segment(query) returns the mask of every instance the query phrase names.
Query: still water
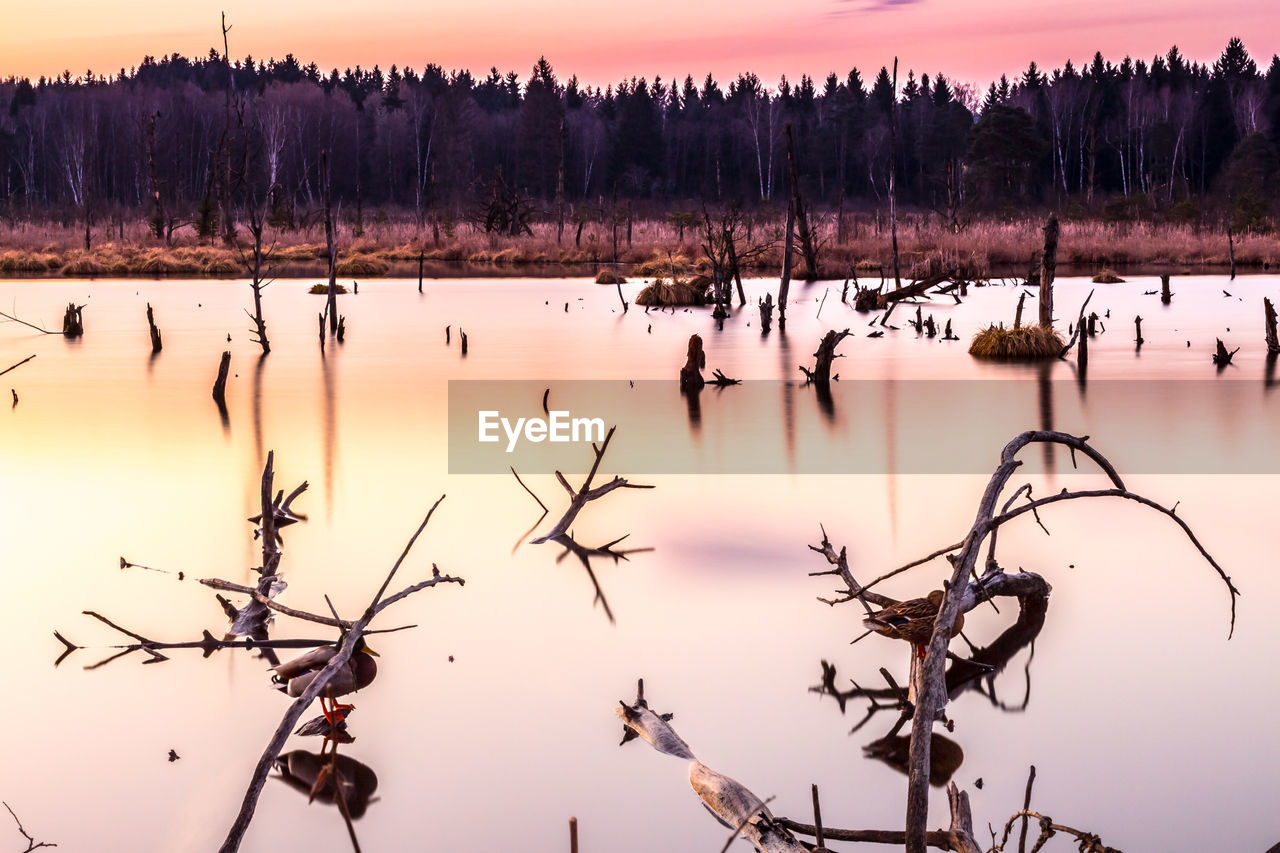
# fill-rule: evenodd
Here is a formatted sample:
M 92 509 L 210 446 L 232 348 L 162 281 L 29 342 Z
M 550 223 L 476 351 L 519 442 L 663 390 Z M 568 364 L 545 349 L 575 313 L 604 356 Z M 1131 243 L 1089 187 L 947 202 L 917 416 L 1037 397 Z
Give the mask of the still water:
M 1105 417 L 1107 394 L 1082 394 L 1073 361 L 1035 367 L 976 363 L 964 350 L 979 325 L 1013 316 L 1015 288 L 974 288 L 961 306 L 942 296 L 923 310 L 952 323 L 960 342 L 923 339 L 905 324 L 915 310 L 903 305 L 883 339 L 839 299 L 840 282 L 796 287 L 785 334 L 761 335 L 755 309 L 741 310 L 718 331 L 706 311 L 622 312 L 615 289 L 580 280 L 485 280 L 371 281 L 340 301 L 348 337 L 320 351 L 310 281 L 277 281 L 264 296 L 273 352 L 263 360 L 248 335 L 246 282 L 16 281 L 0 283 L 3 311 L 55 329 L 69 300 L 85 306 L 86 337 L 75 342 L 0 323 L 0 369 L 35 352 L 37 358 L 0 379 L 20 400 L 0 417 L 0 552 L 3 558 L 5 704 L 0 792 L 32 833 L 67 850 L 212 850 L 225 836 L 257 759 L 287 706 L 253 653 L 177 651 L 155 666 L 136 654 L 91 670 L 123 637 L 81 613 L 89 609 L 156 640 L 181 641 L 226 631 L 226 618 L 201 576 L 252 584 L 261 556 L 251 532 L 262 464 L 274 449 L 278 488 L 311 483 L 295 505 L 309 520 L 284 530 L 284 604 L 357 617 L 433 500 L 448 495 L 397 580 L 426 578 L 433 563 L 468 582 L 424 591 L 384 613 L 377 624 L 419 627 L 370 640 L 381 655 L 378 680 L 354 697 L 353 742 L 341 751 L 376 774 L 377 788 L 355 827 L 365 850 L 568 850 L 568 817 L 578 817 L 582 851 L 719 850 L 727 836 L 689 790 L 684 764 L 633 742 L 621 748 L 616 701 L 634 698 L 636 678 L 704 763 L 745 783 L 781 815 L 810 820 L 810 783 L 819 784 L 827 826 L 901 828 L 907 777 L 862 752 L 895 722 L 888 710 L 851 735 L 868 706 L 812 693 L 831 661 L 840 687 L 881 684 L 881 665 L 905 683 L 909 647 L 876 636 L 848 645 L 861 630 L 856 605 L 825 606 L 834 586 L 810 545 L 824 527 L 863 581 L 964 536 L 1000 447 L 1019 430 L 1047 426 L 1085 433 L 1124 470 L 1126 450 L 1171 436 L 1257 461 L 1256 473 L 1226 475 L 1143 462 L 1129 486 L 1178 510 L 1243 591 L 1234 640 L 1224 588 L 1168 519 L 1132 504 L 1074 502 L 1042 512 L 1050 537 L 1025 517 L 1001 534 L 1002 563 L 1043 573 L 1054 588 L 1043 632 L 994 679 L 994 699 L 968 690 L 947 708 L 964 758 L 952 778 L 971 795 L 979 836 L 1020 807 L 1028 764 L 1038 767 L 1033 806 L 1126 850 L 1264 850 L 1279 840 L 1274 606 L 1275 415 L 1262 339 L 1262 296 L 1280 296 L 1280 278 L 1175 277 L 1173 304 L 1160 306 L 1155 278 L 1097 287 L 1090 309 L 1112 314 L 1090 348 L 1089 383 L 1121 380 L 1231 384 L 1230 405 L 1198 391 L 1152 399 L 1153 423 L 1135 436 Z M 552 388 L 569 380 L 670 381 L 672 393 L 647 406 L 645 430 L 618 428 L 617 450 L 664 443 L 696 460 L 735 456 L 737 473 L 692 476 L 601 467 L 658 488 L 617 491 L 587 507 L 572 528 L 589 547 L 629 534 L 630 561 L 591 563 L 613 622 L 579 561 L 525 536 L 542 511 L 510 475 L 449 474 L 449 380 L 522 380 Z M 867 418 L 836 391 L 834 412 L 795 384 L 825 330 L 850 327 L 836 370 L 847 380 L 1021 380 L 1036 393 L 961 420 L 946 406 L 884 404 Z M 245 850 L 350 850 L 339 812 L 272 778 L 245 842 Z M 734 403 L 735 388 L 704 391 L 696 426 L 674 384 L 690 333 L 703 335 L 710 369 L 775 384 L 774 402 Z M 874 473 L 816 474 L 851 430 L 872 423 L 890 466 Z M 1099 482 L 1034 452 L 1026 475 L 1041 493 Z M 964 633 L 982 647 L 1013 622 L 1014 603 L 972 612 Z M 912 598 L 940 585 L 948 567 L 935 562 L 884 584 L 885 594 Z M 976 455 L 971 473 L 931 474 L 910 461 L 926 447 Z M 208 394 L 222 350 L 232 351 L 225 424 Z M 1068 278 L 1057 285 L 1058 315 L 1072 317 L 1093 284 Z M 529 485 L 559 518 L 567 498 L 550 474 L 528 473 Z M 1241 352 L 1221 375 L 1208 360 L 1216 336 Z M 322 631 L 279 617 L 273 636 L 327 637 Z M 152 359 L 144 316 L 151 303 L 165 347 Z M 753 474 L 748 455 L 782 456 L 781 473 Z M 56 667 L 56 631 L 84 646 Z M 930 824 L 947 824 L 945 792 L 934 788 Z M 734 444 L 747 421 L 765 425 L 752 443 Z M 318 738 L 293 738 L 285 750 L 319 750 Z M 1135 353 L 1132 320 L 1139 313 L 1147 343 Z M 119 567 L 120 558 L 186 576 Z M 752 302 L 772 282 L 747 282 Z

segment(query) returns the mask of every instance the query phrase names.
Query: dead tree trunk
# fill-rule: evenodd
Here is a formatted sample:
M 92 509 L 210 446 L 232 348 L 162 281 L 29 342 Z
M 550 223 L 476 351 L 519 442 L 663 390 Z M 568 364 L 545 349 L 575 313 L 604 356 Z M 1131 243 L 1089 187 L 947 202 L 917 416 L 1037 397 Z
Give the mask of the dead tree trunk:
M 64 313 L 63 331 L 63 335 L 69 338 L 74 338 L 81 337 L 83 333 L 82 311 L 84 306 L 78 306 L 73 303 L 69 303 Z
M 791 199 L 802 252 L 806 267 L 805 280 L 815 280 L 819 278 L 817 251 L 811 230 L 807 211 L 803 203 L 799 185 L 797 156 L 793 136 L 792 126 L 789 121 L 785 126 L 785 135 L 786 139 L 791 189 Z
M 1270 299 L 1264 297 L 1264 310 L 1266 330 L 1266 341 L 1268 353 L 1280 353 L 1280 341 L 1277 337 L 1277 313 Z
M 337 303 L 336 262 L 337 248 L 332 214 L 331 185 L 327 150 L 321 150 L 321 177 L 323 197 L 325 233 L 327 246 L 328 272 L 327 310 L 329 321 L 329 332 L 336 335 L 338 322 Z
M 784 239 L 783 265 L 779 293 L 778 305 L 780 329 L 785 330 L 786 310 L 791 276 L 794 250 L 795 211 L 794 202 L 788 205 Z
M 146 129 L 146 135 L 148 168 L 153 210 L 151 220 L 149 224 L 152 234 L 158 239 L 164 238 L 166 217 L 161 195 L 156 159 L 155 144 L 155 128 L 159 113 L 152 114 L 147 120 Z
M 229 370 L 231 355 L 230 351 L 224 351 L 221 357 L 219 368 L 212 392 L 213 399 L 218 403 L 220 407 L 225 407 L 225 387 Z
M 1142 337 L 1141 326 L 1142 318 L 1139 316 L 1135 316 L 1135 323 L 1136 335 L 1135 339 L 1136 343 L 1136 349 L 1140 349 L 1144 342 L 1144 338 Z
M 146 313 L 153 354 L 158 353 L 162 350 L 162 344 L 161 333 L 154 321 L 152 306 L 147 302 Z
M 702 339 L 699 335 L 695 334 L 690 337 L 688 344 L 686 363 L 680 370 L 680 391 L 685 392 L 698 392 L 704 387 L 705 383 L 700 371 L 705 368 L 705 356 Z
M 895 285 L 896 289 L 901 287 L 900 265 L 897 232 L 896 188 L 897 140 L 898 135 L 897 118 L 897 70 L 898 60 L 895 56 L 893 74 L 893 102 L 891 106 L 890 127 L 890 163 L 888 189 L 891 225 L 891 239 Z
M 1044 228 L 1044 246 L 1040 274 L 1040 286 L 1039 323 L 1042 327 L 1051 328 L 1053 320 L 1053 293 L 1052 289 L 1056 266 L 1056 254 L 1059 232 L 1059 225 L 1056 215 L 1051 214 Z
M 418 269 L 418 293 L 423 293 L 423 274 L 425 257 L 425 253 L 420 249 Z
M 1171 303 L 1173 294 L 1170 289 L 1170 274 L 1164 272 L 1161 276 L 1161 300 L 1162 304 L 1167 305 Z
M 835 349 L 842 340 L 852 334 L 846 329 L 840 332 L 834 330 L 828 331 L 820 343 L 818 350 L 814 353 L 815 365 L 812 370 L 801 366 L 800 370 L 806 375 L 807 383 L 815 384 L 821 388 L 829 386 L 831 379 L 831 370 L 834 359 L 842 356 L 835 354 Z
M 1234 240 L 1232 231 L 1229 226 L 1227 232 L 1228 240 L 1230 271 L 1230 280 L 1234 280 L 1236 276 L 1236 261 L 1234 249 Z
M 1014 321 L 1014 329 L 1019 329 L 1021 325 L 1021 321 L 1024 308 L 1025 299 L 1028 291 L 1023 290 L 1020 294 L 1016 309 Z
M 763 333 L 767 333 L 771 328 L 774 305 L 771 293 L 767 293 L 765 299 L 760 302 L 759 306 L 761 327 Z

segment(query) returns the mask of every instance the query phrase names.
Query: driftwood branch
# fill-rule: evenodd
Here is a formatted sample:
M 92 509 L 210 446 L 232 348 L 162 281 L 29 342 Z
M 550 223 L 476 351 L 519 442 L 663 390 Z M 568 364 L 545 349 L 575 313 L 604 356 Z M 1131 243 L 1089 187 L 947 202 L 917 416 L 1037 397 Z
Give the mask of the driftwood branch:
M 0 372 L 0 375 L 4 375 L 30 361 L 36 357 L 36 353 L 14 364 Z
M 601 445 L 597 447 L 593 444 L 595 458 L 592 466 L 581 487 L 575 490 L 569 484 L 561 472 L 555 471 L 556 477 L 570 495 L 570 504 L 561 518 L 548 533 L 531 543 L 538 544 L 555 540 L 567 533 L 573 522 L 581 511 L 590 501 L 598 499 L 619 488 L 646 489 L 655 488 L 651 485 L 634 484 L 619 476 L 602 485 L 593 488 L 592 483 L 616 430 L 616 426 L 610 429 Z
M 361 617 L 353 622 L 340 641 L 339 650 L 286 712 L 256 766 L 238 814 L 221 848 L 221 853 L 231 853 L 238 850 L 256 809 L 256 805 L 269 773 L 289 736 L 306 708 L 319 696 L 333 676 L 346 665 L 358 646 L 365 630 L 374 617 L 387 607 L 417 591 L 443 583 L 464 583 L 463 579 L 442 575 L 433 566 L 433 578 L 411 586 L 394 595 L 384 598 L 386 591 L 412 547 L 429 522 L 443 498 L 443 495 L 430 509 L 423 521 L 408 542 Z
M 2 803 L 13 818 L 19 832 L 27 842 L 27 846 L 22 853 L 30 853 L 35 850 L 48 847 L 48 848 L 57 847 L 57 843 L 35 841 L 37 840 L 27 832 L 20 820 L 16 814 L 6 801 Z

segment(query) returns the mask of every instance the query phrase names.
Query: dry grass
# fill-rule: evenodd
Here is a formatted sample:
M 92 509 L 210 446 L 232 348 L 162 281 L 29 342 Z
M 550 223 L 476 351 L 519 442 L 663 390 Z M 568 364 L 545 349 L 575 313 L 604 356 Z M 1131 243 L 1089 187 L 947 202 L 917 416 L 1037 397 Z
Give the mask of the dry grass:
M 324 283 L 318 283 L 311 286 L 308 291 L 309 294 L 318 295 L 324 295 L 328 293 L 328 282 Z M 348 293 L 347 287 L 339 283 L 335 285 L 335 289 L 338 294 L 344 294 Z
M 490 234 L 468 223 L 442 224 L 438 244 L 430 227 L 421 227 L 408 216 L 403 220 L 371 225 L 359 236 L 348 221 L 337 224 L 340 274 L 361 277 L 415 273 L 419 256 L 438 263 L 482 265 L 499 275 L 523 266 L 599 265 L 613 261 L 612 229 L 604 223 L 587 223 L 578 242 L 573 228 L 558 239 L 555 222 L 534 223 L 532 235 L 513 237 Z M 176 232 L 171 246 L 149 235 L 143 218 L 95 227 L 92 252 L 83 252 L 83 228 L 54 222 L 22 223 L 0 231 L 0 273 L 86 275 L 238 275 L 244 269 L 234 248 L 199 242 L 189 227 Z M 1060 232 L 1059 264 L 1121 270 L 1135 264 L 1181 267 L 1226 267 L 1229 262 L 1226 233 L 1216 227 L 1091 221 L 1064 221 Z M 969 277 L 1024 271 L 1043 240 L 1039 214 L 1018 222 L 977 220 L 958 233 L 949 232 L 932 214 L 905 213 L 899 220 L 899 240 L 902 272 L 935 268 L 964 270 Z M 695 232 L 687 229 L 682 240 L 677 229 L 665 220 L 635 220 L 631 245 L 619 244 L 618 261 L 634 276 L 672 277 L 672 263 L 677 277 L 708 270 Z M 843 240 L 837 240 L 835 216 L 819 215 L 814 232 L 823 245 L 821 259 L 825 276 L 843 277 L 850 267 L 867 273 L 891 269 L 892 257 L 885 220 L 866 213 L 845 215 Z M 313 275 L 324 267 L 327 252 L 322 224 L 294 230 L 268 232 L 267 241 L 275 246 L 272 260 L 294 275 Z M 1280 236 L 1250 234 L 1237 237 L 1236 260 L 1242 268 L 1280 265 Z M 781 245 L 774 245 L 756 257 L 750 272 L 776 272 L 781 266 Z M 754 242 L 776 237 L 781 225 L 760 219 L 754 227 Z
M 1007 330 L 1002 324 L 989 326 L 976 334 L 968 352 L 978 358 L 1007 361 L 1036 361 L 1058 357 L 1065 343 L 1059 334 L 1051 328 L 1036 325 Z
M 1113 270 L 1109 268 L 1105 268 L 1093 276 L 1092 281 L 1096 283 L 1112 284 L 1117 283 L 1122 283 L 1126 280 L 1121 277 Z
M 656 279 L 638 294 L 635 301 L 637 305 L 649 307 L 671 307 L 698 306 L 706 304 L 708 296 L 709 280 L 701 275 L 687 281 L 678 279 L 673 282 L 667 282 L 660 278 Z
M 595 281 L 598 284 L 609 284 L 626 283 L 626 276 L 617 275 L 610 269 L 602 269 L 596 274 Z

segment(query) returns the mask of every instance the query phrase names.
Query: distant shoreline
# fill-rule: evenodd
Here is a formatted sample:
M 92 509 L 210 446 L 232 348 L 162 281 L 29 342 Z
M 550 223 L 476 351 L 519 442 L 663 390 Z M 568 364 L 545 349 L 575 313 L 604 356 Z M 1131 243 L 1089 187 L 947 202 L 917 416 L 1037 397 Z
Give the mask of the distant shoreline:
M 614 265 L 612 228 L 594 222 L 579 235 L 568 224 L 558 239 L 555 222 L 535 223 L 532 234 L 501 236 L 468 224 L 442 228 L 438 244 L 431 228 L 402 222 L 369 225 L 359 237 L 349 222 L 339 227 L 337 272 L 339 279 L 417 278 L 420 267 L 424 278 L 591 276 Z M 19 278 L 126 277 L 180 279 L 240 278 L 248 274 L 237 248 L 182 232 L 169 244 L 150 235 L 143 219 L 94 225 L 89 251 L 84 250 L 84 226 L 45 223 L 0 229 L 0 276 Z M 1068 220 L 1063 222 L 1058 255 L 1062 275 L 1091 275 L 1106 267 L 1130 275 L 1228 272 L 1231 265 L 1226 229 L 1206 226 Z M 929 215 L 905 215 L 898 224 L 902 279 L 913 279 L 938 270 L 956 272 L 969 279 L 1025 277 L 1042 240 L 1040 221 L 975 221 L 954 234 Z M 818 217 L 820 279 L 844 279 L 852 273 L 864 283 L 893 275 L 889 229 L 882 219 L 865 214 L 847 215 L 840 229 L 833 213 Z M 636 279 L 690 275 L 707 267 L 697 231 L 691 225 L 681 234 L 666 220 L 635 220 L 628 245 L 625 225 L 618 226 L 618 267 L 623 276 Z M 314 227 L 268 233 L 274 248 L 271 277 L 322 280 L 328 276 L 323 230 Z M 741 247 L 763 247 L 744 271 L 753 276 L 777 275 L 781 268 L 781 224 L 761 217 L 740 238 Z M 1280 270 L 1280 238 L 1273 234 L 1233 235 L 1237 273 Z

